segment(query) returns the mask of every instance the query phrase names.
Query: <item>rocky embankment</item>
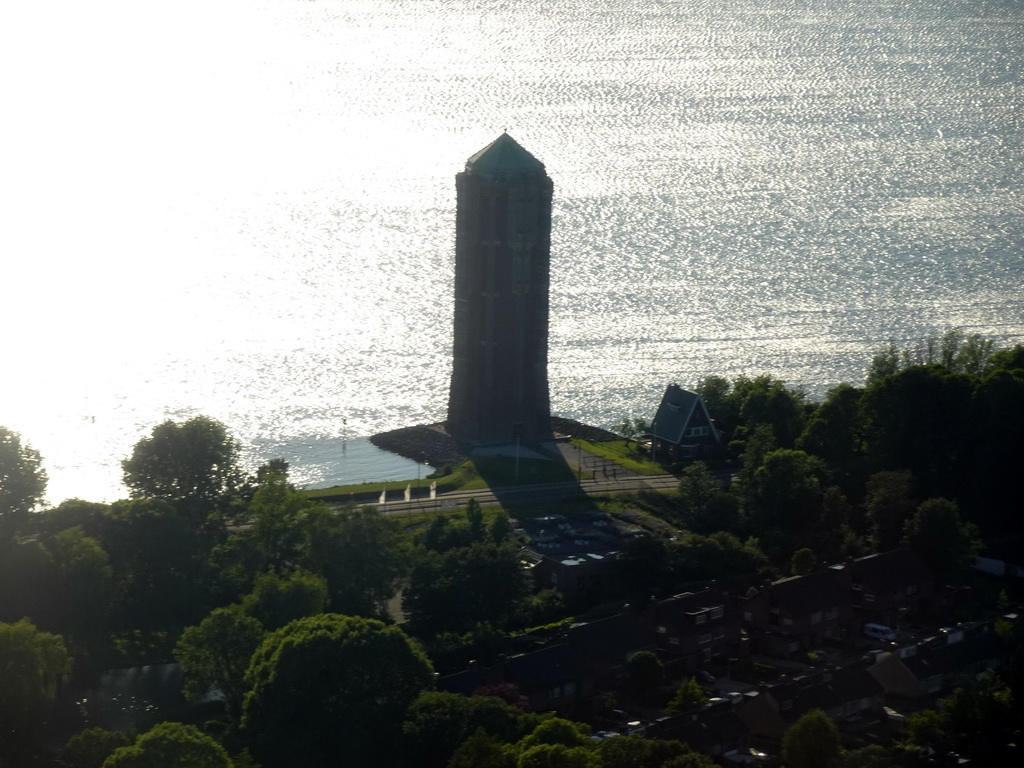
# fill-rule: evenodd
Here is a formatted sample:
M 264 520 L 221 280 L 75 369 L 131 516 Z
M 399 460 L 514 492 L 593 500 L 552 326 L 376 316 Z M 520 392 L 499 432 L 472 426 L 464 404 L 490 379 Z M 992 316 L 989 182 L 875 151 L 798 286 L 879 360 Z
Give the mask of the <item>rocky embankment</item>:
M 453 466 L 466 459 L 466 453 L 451 436 L 446 433 L 442 424 L 406 427 L 377 434 L 370 438 L 371 443 L 380 448 L 412 460 L 438 468 L 447 465 Z M 551 417 L 552 429 L 556 436 L 573 437 L 595 442 L 619 439 L 617 435 L 606 430 L 561 417 Z

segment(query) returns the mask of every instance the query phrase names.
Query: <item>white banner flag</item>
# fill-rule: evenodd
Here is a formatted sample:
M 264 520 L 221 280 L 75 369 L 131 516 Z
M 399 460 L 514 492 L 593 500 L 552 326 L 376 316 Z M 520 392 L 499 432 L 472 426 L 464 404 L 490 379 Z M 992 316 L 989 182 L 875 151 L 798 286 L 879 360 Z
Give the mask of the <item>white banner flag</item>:
M 430 485 L 430 499 L 436 499 L 436 494 L 437 486 L 436 481 L 432 481 Z
M 379 504 L 382 504 L 386 503 L 386 486 L 385 486 L 380 495 L 379 500 Z
M 404 500 L 408 503 L 411 499 L 411 484 L 408 484 L 404 492 Z

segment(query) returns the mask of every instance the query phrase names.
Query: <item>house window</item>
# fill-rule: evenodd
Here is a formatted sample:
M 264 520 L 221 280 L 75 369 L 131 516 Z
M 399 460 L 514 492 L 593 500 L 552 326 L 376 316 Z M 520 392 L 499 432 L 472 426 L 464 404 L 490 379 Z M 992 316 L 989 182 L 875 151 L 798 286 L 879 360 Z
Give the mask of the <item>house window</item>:
M 782 623 L 785 626 L 792 626 L 793 622 L 792 618 L 786 617 L 784 617 Z
M 785 699 L 780 704 L 780 709 L 784 711 L 792 708 L 793 703 L 793 699 Z
M 712 648 L 707 648 L 703 650 L 703 662 L 710 662 L 712 658 Z
M 699 636 L 699 644 L 705 644 L 711 641 L 712 637 L 710 633 L 706 633 Z
M 821 623 L 822 619 L 822 612 L 818 611 L 811 614 L 810 620 L 811 624 L 816 624 Z
M 563 687 L 563 695 L 566 697 L 572 697 L 575 693 L 575 682 L 567 682 Z
M 825 611 L 824 616 L 826 620 L 835 619 L 838 612 L 836 607 L 832 607 Z
M 910 596 L 914 595 L 918 593 L 918 584 L 911 584 L 906 587 L 906 595 Z
M 719 627 L 714 631 L 714 635 L 715 639 L 723 639 L 725 636 L 725 631 L 724 627 Z
M 669 644 L 678 646 L 680 643 L 680 638 L 676 636 L 673 636 L 669 638 Z
M 753 622 L 753 614 L 750 612 L 744 612 L 743 614 L 743 618 L 744 622 L 750 623 Z
M 865 592 L 864 597 L 865 602 L 874 602 L 875 600 L 875 595 L 870 593 L 866 593 Z
M 657 633 L 662 634 L 668 633 L 667 632 L 667 627 L 665 626 L 660 626 L 660 624 L 657 628 Z
M 707 613 L 700 613 L 695 616 L 695 624 L 699 625 L 705 623 L 707 619 Z
M 717 606 L 712 608 L 710 612 L 710 619 L 717 619 L 722 617 L 724 612 L 724 606 Z

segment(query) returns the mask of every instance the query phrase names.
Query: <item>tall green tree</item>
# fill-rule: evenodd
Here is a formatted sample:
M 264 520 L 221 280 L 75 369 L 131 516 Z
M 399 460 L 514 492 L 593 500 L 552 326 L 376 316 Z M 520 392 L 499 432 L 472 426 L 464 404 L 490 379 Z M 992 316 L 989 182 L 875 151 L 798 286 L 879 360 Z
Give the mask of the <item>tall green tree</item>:
M 254 757 L 270 766 L 335 766 L 339 755 L 344 755 L 348 766 L 386 765 L 395 758 L 389 751 L 399 746 L 402 717 L 410 703 L 433 682 L 433 668 L 421 649 L 400 629 L 372 619 L 324 614 L 295 621 L 268 636 L 252 657 L 246 679 L 251 689 L 244 701 L 243 726 L 253 742 Z
M 693 677 L 686 679 L 676 690 L 666 709 L 669 714 L 685 713 L 701 709 L 709 699 Z
M 515 741 L 518 736 L 517 723 L 521 711 L 498 698 L 490 696 L 472 696 L 436 691 L 423 691 L 410 706 L 405 716 L 403 731 L 407 754 L 416 765 L 425 768 L 443 768 L 462 743 L 479 729 L 506 742 Z
M 28 522 L 28 515 L 42 500 L 46 488 L 47 478 L 39 452 L 22 443 L 20 435 L 0 425 L 0 549 L 15 534 L 23 530 Z
M 428 632 L 447 631 L 464 632 L 483 622 L 502 628 L 518 613 L 521 602 L 530 595 L 530 586 L 527 575 L 522 568 L 517 548 L 509 542 L 503 545 L 481 544 L 457 548 L 440 555 L 423 549 L 412 567 L 403 596 L 403 610 L 416 626 Z
M 350 507 L 337 512 L 320 507 L 308 511 L 303 523 L 304 547 L 303 562 L 308 569 L 323 576 L 327 581 L 332 612 L 384 619 L 388 616 L 388 602 L 397 592 L 407 568 L 407 562 L 398 525 L 394 519 L 385 516 L 375 507 Z
M 941 366 L 934 365 L 909 368 L 868 386 L 862 400 L 865 416 L 865 440 L 868 464 L 873 471 L 908 469 L 918 481 L 925 496 L 950 496 L 955 498 L 967 483 L 970 442 L 968 438 L 972 433 L 970 405 L 974 382 L 968 375 L 951 373 Z
M 827 472 L 823 461 L 802 451 L 779 449 L 766 455 L 763 462 L 744 489 L 744 506 L 750 530 L 762 533 L 772 529 L 787 532 L 802 531 L 817 524 L 821 508 L 821 503 Z
M 243 698 L 248 689 L 245 679 L 251 657 L 263 640 L 266 631 L 258 620 L 243 613 L 238 605 L 216 609 L 199 624 L 185 628 L 174 650 L 175 660 L 180 663 L 185 677 L 185 695 L 191 699 L 200 698 L 215 688 L 223 694 L 228 715 L 235 720 L 240 717 Z
M 23 764 L 25 752 L 40 735 L 39 730 L 47 708 L 55 696 L 58 677 L 70 671 L 71 659 L 61 636 L 39 631 L 27 618 L 14 623 L 0 623 L 0 719 L 0 758 L 11 766 Z
M 56 574 L 56 595 L 64 631 L 77 643 L 95 650 L 106 635 L 107 622 L 113 608 L 114 594 L 114 577 L 109 557 L 99 541 L 86 535 L 81 527 L 76 526 L 61 531 L 53 538 L 51 546 Z
M 232 768 L 232 762 L 223 747 L 216 741 L 193 725 L 171 722 L 164 722 L 155 726 L 137 739 L 134 744 L 119 748 L 102 764 L 102 768 Z
M 839 734 L 834 722 L 819 709 L 812 709 L 804 715 L 786 731 L 783 740 L 783 762 L 787 768 L 837 768 L 842 750 Z
M 725 491 L 723 484 L 708 468 L 704 462 L 696 461 L 682 470 L 678 489 L 681 524 L 690 530 L 704 534 L 720 530 L 736 531 L 739 521 L 738 502 L 733 495 Z
M 222 423 L 204 416 L 198 416 L 181 423 L 168 420 L 153 428 L 151 436 L 140 440 L 135 446 L 131 456 L 123 461 L 124 481 L 132 498 L 162 499 L 171 502 L 195 526 L 203 525 L 214 510 L 225 505 L 230 498 L 242 488 L 246 480 L 238 462 L 239 447 Z
M 111 731 L 101 727 L 93 727 L 81 731 L 71 737 L 65 746 L 62 754 L 63 762 L 72 768 L 100 768 L 106 759 L 120 747 L 130 746 L 132 742 L 128 737 L 119 732 Z
M 298 619 L 323 613 L 327 607 L 328 593 L 326 582 L 322 577 L 307 571 L 298 570 L 284 573 L 271 572 L 259 575 L 255 580 L 252 591 L 243 598 L 241 605 L 242 612 L 257 619 L 266 630 L 276 630 Z
M 956 502 L 945 499 L 938 498 L 925 500 L 905 524 L 905 535 L 910 547 L 935 574 L 944 580 L 955 581 L 961 579 L 967 572 L 980 547 L 980 539 L 974 524 L 962 522 Z
M 122 629 L 153 631 L 178 630 L 199 620 L 209 610 L 207 585 L 209 581 L 204 540 L 169 502 L 149 499 L 115 502 L 111 507 L 105 544 L 114 571 L 117 588 L 114 623 Z
M 868 479 L 863 506 L 866 520 L 878 551 L 887 551 L 897 547 L 902 538 L 905 523 L 920 502 L 916 497 L 914 476 L 906 470 L 876 472 Z
M 855 490 L 863 483 L 864 465 L 864 428 L 861 401 L 864 392 L 847 384 L 840 384 L 828 392 L 825 402 L 812 413 L 794 447 L 819 457 L 828 464 L 837 483 L 848 493 Z

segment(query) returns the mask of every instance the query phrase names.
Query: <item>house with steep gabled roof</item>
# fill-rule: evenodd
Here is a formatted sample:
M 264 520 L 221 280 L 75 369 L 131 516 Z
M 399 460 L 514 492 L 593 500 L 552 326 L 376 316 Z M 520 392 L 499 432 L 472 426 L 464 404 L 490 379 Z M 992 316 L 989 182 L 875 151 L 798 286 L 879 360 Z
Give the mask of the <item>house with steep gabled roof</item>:
M 650 429 L 650 433 L 656 451 L 664 450 L 680 458 L 693 458 L 710 457 L 723 448 L 722 434 L 717 428 L 702 398 L 696 393 L 682 389 L 678 384 L 670 384 L 666 389 Z

